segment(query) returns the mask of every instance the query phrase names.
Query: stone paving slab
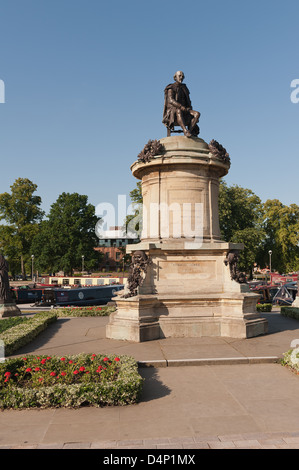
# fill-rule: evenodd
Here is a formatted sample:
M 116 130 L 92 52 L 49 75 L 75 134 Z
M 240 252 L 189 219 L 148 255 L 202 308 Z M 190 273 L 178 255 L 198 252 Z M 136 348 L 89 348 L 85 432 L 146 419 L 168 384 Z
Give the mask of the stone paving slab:
M 251 449 L 299 449 L 299 432 L 297 437 L 293 437 L 293 433 L 275 433 L 276 437 L 271 439 L 268 433 L 260 433 L 259 438 L 254 439 L 252 433 L 235 436 L 233 435 L 225 440 L 219 436 L 209 436 L 205 438 L 198 439 L 194 437 L 168 438 L 155 439 L 123 440 L 118 441 L 112 440 L 89 442 L 76 442 L 54 443 L 30 445 L 23 445 L 0 446 L 0 449 L 94 449 L 103 450 L 114 449 L 118 450 L 123 449 L 142 449 L 146 450 L 155 449 Z
M 17 351 L 15 355 L 34 353 L 57 354 L 76 354 L 83 351 L 87 353 L 122 354 L 134 357 L 141 366 L 150 365 L 157 367 L 216 364 L 225 363 L 229 364 L 263 362 L 274 362 L 280 359 L 286 351 L 290 349 L 291 342 L 299 337 L 299 324 L 297 320 L 281 316 L 278 311 L 262 314 L 269 322 L 269 334 L 253 338 L 243 339 L 216 337 L 186 338 L 163 338 L 142 343 L 107 339 L 105 335 L 105 330 L 109 317 L 94 317 L 60 318 L 29 344 Z

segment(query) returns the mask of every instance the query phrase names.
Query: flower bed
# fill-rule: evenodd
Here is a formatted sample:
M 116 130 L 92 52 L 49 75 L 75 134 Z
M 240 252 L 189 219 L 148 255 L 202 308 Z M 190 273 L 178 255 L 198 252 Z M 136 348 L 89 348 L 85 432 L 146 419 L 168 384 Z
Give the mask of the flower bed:
M 54 312 L 38 312 L 31 318 L 29 318 L 25 321 L 23 321 L 17 325 L 10 328 L 0 334 L 0 340 L 4 341 L 5 351 L 5 355 L 9 355 L 21 347 L 25 345 L 31 341 L 42 331 L 47 328 L 48 325 L 57 320 L 57 314 Z
M 291 349 L 288 351 L 283 355 L 282 364 L 289 367 L 298 374 L 299 374 L 299 348 L 293 348 L 295 349 Z
M 109 316 L 114 310 L 115 312 L 115 307 L 113 306 L 105 306 L 101 307 L 97 306 L 93 306 L 91 307 L 63 307 L 55 309 L 52 309 L 52 312 L 54 312 L 60 317 L 73 317 L 94 316 Z
M 136 403 L 141 393 L 143 380 L 138 373 L 137 363 L 132 357 L 109 355 L 83 354 L 60 357 L 56 356 L 34 355 L 9 359 L 0 365 L 0 408 L 59 407 L 79 407 L 83 405 L 103 406 L 108 405 L 123 405 Z

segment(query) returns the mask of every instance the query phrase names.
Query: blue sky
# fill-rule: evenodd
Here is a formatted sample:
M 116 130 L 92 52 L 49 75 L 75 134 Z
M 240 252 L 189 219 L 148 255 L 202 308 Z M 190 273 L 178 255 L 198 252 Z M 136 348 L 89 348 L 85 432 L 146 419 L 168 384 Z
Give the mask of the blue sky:
M 208 142 L 215 138 L 227 149 L 231 158 L 231 169 L 225 180 L 229 185 L 236 184 L 253 190 L 263 201 L 276 198 L 286 205 L 299 202 L 298 168 L 299 154 L 299 105 L 291 102 L 291 81 L 299 78 L 298 53 L 299 0 L 218 0 L 181 2 L 176 0 L 132 0 L 107 2 L 95 0 L 0 0 L 0 78 L 5 84 L 5 103 L 0 103 L 0 192 L 10 191 L 10 185 L 19 177 L 28 178 L 38 185 L 37 194 L 41 196 L 46 213 L 62 192 L 86 194 L 93 205 L 105 202 L 116 204 L 118 194 L 129 194 L 138 181 L 131 175 L 130 166 L 149 139 L 159 139 L 166 136 L 166 129 L 161 122 L 165 86 L 173 81 L 173 74 L 178 70 L 184 71 L 194 109 L 201 111 L 200 137 Z

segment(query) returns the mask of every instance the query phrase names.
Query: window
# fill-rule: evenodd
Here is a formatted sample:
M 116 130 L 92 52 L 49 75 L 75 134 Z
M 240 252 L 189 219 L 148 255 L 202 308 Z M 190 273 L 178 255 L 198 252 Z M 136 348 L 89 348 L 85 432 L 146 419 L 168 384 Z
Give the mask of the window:
M 63 279 L 63 285 L 69 285 L 69 279 Z

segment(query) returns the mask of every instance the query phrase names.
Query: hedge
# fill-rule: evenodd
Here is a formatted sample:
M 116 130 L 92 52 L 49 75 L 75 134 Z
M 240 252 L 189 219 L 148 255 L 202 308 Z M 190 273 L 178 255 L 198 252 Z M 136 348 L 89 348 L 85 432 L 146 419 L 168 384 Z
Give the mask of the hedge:
M 23 321 L 19 324 L 8 329 L 0 334 L 0 340 L 4 341 L 5 351 L 5 355 L 10 355 L 16 350 L 32 341 L 39 333 L 47 328 L 49 324 L 54 323 L 57 319 L 57 313 L 50 311 L 52 312 L 40 312 L 36 313 L 33 317 L 28 319 L 27 321 Z
M 0 408 L 27 408 L 70 407 L 77 408 L 83 405 L 101 406 L 110 405 L 124 405 L 136 403 L 141 395 L 143 380 L 139 374 L 137 364 L 134 358 L 127 356 L 109 356 L 81 353 L 83 354 L 62 357 L 54 356 L 50 357 L 33 355 L 9 359 L 0 365 Z
M 272 304 L 268 303 L 263 303 L 265 304 L 257 304 L 256 307 L 257 311 L 260 312 L 271 312 L 272 310 Z
M 299 308 L 288 306 L 283 306 L 282 308 L 281 306 L 281 311 L 280 313 L 284 316 L 292 318 L 299 319 Z
M 16 317 L 12 317 L 2 318 L 0 322 L 0 334 L 9 329 L 15 326 L 28 320 L 28 318 L 27 317 L 19 316 L 14 316 Z

